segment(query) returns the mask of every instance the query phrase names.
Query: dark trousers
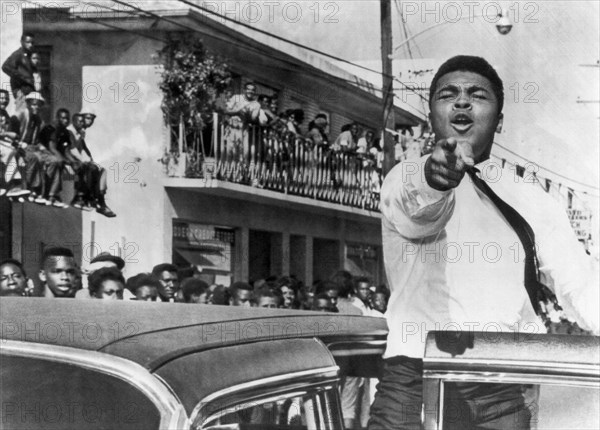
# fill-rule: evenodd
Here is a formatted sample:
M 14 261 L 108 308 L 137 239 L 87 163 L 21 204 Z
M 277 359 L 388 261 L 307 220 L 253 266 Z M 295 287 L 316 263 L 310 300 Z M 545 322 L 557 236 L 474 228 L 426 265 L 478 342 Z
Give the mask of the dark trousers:
M 444 410 L 444 429 L 460 430 L 475 429 L 529 429 L 531 415 L 525 403 L 522 384 L 459 383 L 445 383 Z M 409 429 L 421 429 L 422 391 L 423 387 L 422 372 L 423 368 L 422 360 L 400 356 L 385 360 L 383 377 L 377 387 L 377 392 L 371 410 L 371 418 L 368 426 L 368 430 Z

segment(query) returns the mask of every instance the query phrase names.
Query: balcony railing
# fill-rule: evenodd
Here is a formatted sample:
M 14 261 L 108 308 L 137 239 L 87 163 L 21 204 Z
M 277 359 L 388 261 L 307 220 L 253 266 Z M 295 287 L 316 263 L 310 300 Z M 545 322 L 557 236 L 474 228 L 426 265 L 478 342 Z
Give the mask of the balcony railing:
M 297 136 L 289 132 L 279 133 L 269 128 L 251 125 L 235 128 L 227 124 L 222 117 L 215 114 L 209 145 L 196 144 L 185 153 L 186 165 L 184 176 L 219 180 L 350 206 L 368 210 L 378 210 L 381 175 L 370 155 L 335 151 L 324 146 L 316 145 L 309 139 Z

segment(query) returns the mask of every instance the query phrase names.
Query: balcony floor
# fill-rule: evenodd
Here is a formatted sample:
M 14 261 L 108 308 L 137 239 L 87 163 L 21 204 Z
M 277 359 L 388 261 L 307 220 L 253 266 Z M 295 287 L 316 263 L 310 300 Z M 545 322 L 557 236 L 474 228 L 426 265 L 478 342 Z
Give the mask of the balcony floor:
M 245 201 L 250 201 L 261 204 L 279 206 L 331 216 L 342 216 L 342 218 L 366 221 L 378 221 L 382 218 L 380 212 L 367 210 L 335 203 L 285 193 L 231 182 L 212 179 L 169 177 L 163 179 L 163 186 L 167 189 L 176 189 L 202 193 L 210 195 L 227 197 Z

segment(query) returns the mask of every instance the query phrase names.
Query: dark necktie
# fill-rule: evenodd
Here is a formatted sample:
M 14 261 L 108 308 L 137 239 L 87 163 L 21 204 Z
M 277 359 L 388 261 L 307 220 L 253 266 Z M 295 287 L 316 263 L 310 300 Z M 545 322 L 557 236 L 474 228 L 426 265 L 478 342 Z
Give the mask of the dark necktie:
M 498 209 L 516 233 L 521 242 L 525 252 L 524 284 L 534 310 L 539 316 L 541 311 L 539 303 L 543 289 L 543 285 L 539 283 L 538 261 L 535 246 L 535 236 L 533 231 L 527 221 L 512 207 L 505 202 L 489 187 L 485 181 L 481 179 L 475 174 L 479 172 L 476 168 L 468 169 L 468 173 L 476 187 L 488 197 Z

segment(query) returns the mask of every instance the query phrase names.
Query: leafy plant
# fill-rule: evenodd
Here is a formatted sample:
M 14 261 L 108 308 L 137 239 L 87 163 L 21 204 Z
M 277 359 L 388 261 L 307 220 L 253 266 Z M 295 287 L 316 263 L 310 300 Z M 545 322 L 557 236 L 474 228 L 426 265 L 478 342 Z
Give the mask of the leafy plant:
M 162 109 L 165 124 L 173 130 L 177 130 L 181 118 L 186 132 L 186 141 L 193 141 L 201 135 L 201 131 L 210 121 L 218 98 L 230 84 L 231 76 L 228 65 L 223 61 L 207 52 L 201 40 L 193 35 L 181 33 L 180 37 L 172 38 L 156 55 L 158 63 L 162 66 L 160 88 L 163 94 Z

